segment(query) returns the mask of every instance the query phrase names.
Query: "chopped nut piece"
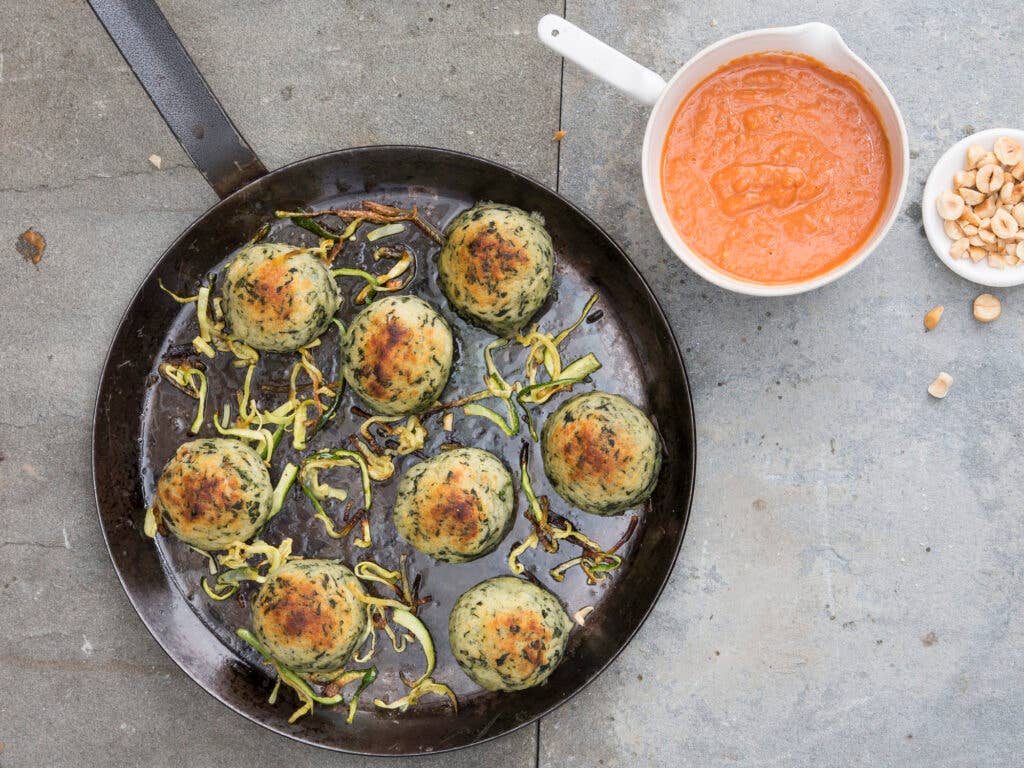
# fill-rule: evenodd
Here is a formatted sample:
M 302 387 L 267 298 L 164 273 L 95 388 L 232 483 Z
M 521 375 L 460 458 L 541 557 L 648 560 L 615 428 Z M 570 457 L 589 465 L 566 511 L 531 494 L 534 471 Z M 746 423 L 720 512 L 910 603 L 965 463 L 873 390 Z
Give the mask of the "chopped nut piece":
M 451 432 L 453 429 L 454 415 L 451 411 L 445 414 L 442 420 L 442 427 L 445 432 Z
M 992 233 L 1000 238 L 1006 239 L 1011 237 L 1016 234 L 1019 229 L 1019 225 L 1015 218 L 1005 209 L 1001 208 L 993 216 L 991 224 Z
M 972 169 L 965 169 L 957 172 L 954 176 L 954 188 L 962 188 L 960 187 L 970 188 L 975 186 L 976 176 L 976 171 Z
M 1019 203 L 1014 206 L 1011 213 L 1020 226 L 1024 228 L 1024 203 Z
M 563 129 L 558 129 L 553 135 L 553 141 L 560 142 L 566 135 L 566 131 Z
M 985 156 L 986 152 L 984 147 L 978 144 L 971 144 L 966 151 L 966 168 L 971 169 L 976 168 L 979 161 Z
M 1024 180 L 1024 160 L 1014 165 L 1010 172 L 1013 177 L 1019 181 Z
M 976 187 L 978 191 L 986 194 L 994 191 L 998 191 L 1002 186 L 1004 179 L 1004 173 L 1002 167 L 996 164 L 988 164 L 979 168 L 976 177 Z
M 970 237 L 975 235 L 979 233 L 979 228 L 972 224 L 965 224 L 967 223 L 961 225 L 961 231 L 964 236 Z
M 1000 163 L 1010 166 L 1014 166 L 1024 158 L 1024 150 L 1019 142 L 1009 137 L 1001 137 L 995 141 L 993 151 Z
M 964 233 L 961 227 L 956 221 L 950 220 L 943 220 L 943 226 L 945 234 L 952 240 L 957 240 L 964 236 Z
M 968 253 L 970 246 L 970 241 L 966 238 L 961 238 L 952 243 L 950 250 L 950 256 L 955 259 L 964 258 Z
M 987 323 L 993 321 L 999 317 L 1001 313 L 1001 303 L 996 297 L 987 293 L 979 295 L 974 301 L 973 308 L 973 313 L 976 320 Z
M 962 197 L 950 191 L 946 190 L 941 193 L 937 199 L 937 209 L 941 217 L 946 220 L 958 220 L 964 211 L 964 201 Z
M 1006 263 L 1002 256 L 997 253 L 989 252 L 987 255 L 988 265 L 993 268 L 1002 269 L 1006 267 Z
M 985 258 L 987 254 L 985 248 L 972 246 L 970 247 L 968 252 L 970 257 L 974 262 L 978 262 Z
M 924 318 L 924 325 L 928 332 L 934 329 L 939 324 L 944 310 L 944 305 L 938 305 L 927 312 Z
M 989 151 L 978 160 L 975 168 L 979 170 L 986 165 L 998 165 L 998 159 L 993 152 Z
M 968 205 L 975 206 L 983 202 L 987 197 L 976 189 L 965 187 L 959 188 L 958 193 L 963 200 Z
M 1012 199 L 1014 188 L 1014 183 L 1011 179 L 1005 182 L 999 193 L 999 199 L 1002 204 L 1010 204 Z
M 966 208 L 961 217 L 958 220 L 962 223 L 967 223 L 977 227 L 980 225 L 981 221 L 980 217 L 971 210 Z
M 162 167 L 162 159 L 159 155 L 155 154 L 151 154 L 148 158 L 149 162 L 159 171 Z
M 941 399 L 945 397 L 953 381 L 952 377 L 947 372 L 940 372 L 935 380 L 928 386 L 928 392 L 933 398 Z
M 584 626 L 587 616 L 594 610 L 594 606 L 585 606 L 575 613 L 573 616 L 574 621 L 580 626 Z

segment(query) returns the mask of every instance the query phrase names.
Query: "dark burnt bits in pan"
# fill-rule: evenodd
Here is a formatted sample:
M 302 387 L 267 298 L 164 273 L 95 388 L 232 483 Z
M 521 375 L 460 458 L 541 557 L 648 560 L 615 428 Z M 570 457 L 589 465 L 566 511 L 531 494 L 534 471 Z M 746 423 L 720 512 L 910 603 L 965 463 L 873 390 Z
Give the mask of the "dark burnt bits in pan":
M 508 568 L 514 574 L 536 579 L 519 560 L 527 551 L 541 549 L 552 554 L 561 552 L 561 543 L 565 542 L 581 549 L 580 555 L 568 559 L 550 569 L 547 574 L 555 581 L 560 583 L 564 581 L 568 572 L 577 567 L 585 574 L 588 585 L 595 585 L 604 581 L 623 565 L 623 556 L 616 553 L 631 539 L 638 520 L 636 514 L 632 517 L 626 530 L 615 544 L 606 549 L 589 537 L 566 518 L 552 509 L 547 495 L 537 495 L 534 490 L 529 468 L 530 446 L 525 440 L 519 453 L 520 483 L 527 505 L 523 514 L 530 524 L 532 529 L 526 538 L 516 544 L 510 549 L 508 557 Z

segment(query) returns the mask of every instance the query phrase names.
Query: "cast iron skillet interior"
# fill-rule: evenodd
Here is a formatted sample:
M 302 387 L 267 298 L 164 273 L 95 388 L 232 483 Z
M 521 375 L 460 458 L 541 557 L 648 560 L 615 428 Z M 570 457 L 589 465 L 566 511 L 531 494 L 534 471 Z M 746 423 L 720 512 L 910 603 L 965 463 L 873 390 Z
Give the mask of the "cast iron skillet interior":
M 165 251 L 125 312 L 108 356 L 97 399 L 94 432 L 94 476 L 99 514 L 114 566 L 135 609 L 163 648 L 199 685 L 237 712 L 274 731 L 317 746 L 353 753 L 399 755 L 459 748 L 507 733 L 561 704 L 594 678 L 625 646 L 652 607 L 668 577 L 684 535 L 692 493 L 695 454 L 692 409 L 682 358 L 657 302 L 628 258 L 601 229 L 567 201 L 519 173 L 468 155 L 425 147 L 387 146 L 342 150 L 301 161 L 267 174 L 224 115 L 154 4 L 94 0 L 93 6 L 165 116 L 177 106 L 161 105 L 149 83 L 169 68 L 196 74 L 190 85 L 194 111 L 168 118 L 169 125 L 199 123 L 216 144 L 196 146 L 195 130 L 180 141 L 219 192 L 241 186 L 208 211 Z M 662 439 L 665 459 L 656 492 L 643 508 L 609 520 L 573 510 L 552 491 L 543 475 L 538 446 L 531 446 L 531 475 L 538 492 L 550 495 L 554 508 L 606 546 L 617 540 L 635 513 L 640 521 L 625 551 L 625 566 L 600 585 L 588 586 L 577 568 L 559 585 L 546 571 L 577 552 L 527 553 L 522 562 L 573 612 L 594 605 L 585 625 L 573 630 L 568 656 L 544 686 L 517 693 L 490 693 L 477 688 L 456 665 L 447 644 L 447 615 L 459 593 L 488 577 L 507 574 L 508 549 L 529 532 L 520 493 L 514 530 L 496 552 L 470 564 L 435 563 L 399 540 L 389 516 L 397 479 L 418 457 L 398 461 L 395 480 L 376 486 L 371 521 L 374 546 L 369 552 L 326 537 L 303 495 L 295 491 L 262 536 L 273 544 L 291 536 L 298 555 L 338 558 L 350 566 L 367 557 L 393 568 L 403 553 L 433 601 L 420 610 L 439 651 L 435 679 L 450 685 L 459 697 L 458 715 L 442 698 L 428 698 L 402 715 L 376 709 L 371 700 L 405 695 L 398 671 L 414 678 L 423 667 L 423 655 L 416 646 L 397 656 L 384 640 L 374 661 L 381 673 L 350 726 L 341 712 L 322 707 L 294 724 L 287 724 L 295 702 L 287 690 L 273 706 L 266 702 L 273 683 L 271 671 L 233 633 L 248 622 L 247 592 L 223 603 L 212 603 L 198 587 L 206 559 L 175 540 L 146 538 L 141 531 L 142 515 L 161 467 L 187 435 L 194 402 L 157 379 L 156 368 L 163 354 L 196 335 L 194 305 L 179 306 L 158 288 L 158 279 L 179 292 L 192 293 L 207 274 L 221 267 L 277 210 L 356 205 L 365 198 L 407 208 L 414 204 L 440 227 L 479 199 L 509 203 L 543 215 L 557 250 L 555 294 L 537 317 L 542 329 L 556 331 L 573 322 L 591 293 L 599 292 L 601 316 L 582 326 L 565 346 L 566 361 L 593 351 L 605 366 L 578 392 L 596 388 L 623 394 L 651 415 Z M 438 248 L 411 226 L 397 239 L 415 251 L 418 269 L 410 290 L 438 305 L 457 336 L 455 371 L 442 399 L 452 399 L 480 388 L 483 345 L 492 338 L 455 317 L 438 289 L 433 260 Z M 485 421 L 458 415 L 454 440 L 495 451 L 518 478 L 517 457 L 525 432 L 510 440 Z M 233 400 L 243 375 L 223 354 L 208 364 L 211 394 L 203 435 L 212 435 L 211 410 Z M 310 448 L 339 447 L 361 420 L 348 411 L 357 402 L 346 393 L 337 420 L 313 440 Z M 291 356 L 264 354 L 255 378 L 260 385 L 284 381 L 293 361 Z M 331 330 L 316 355 L 329 380 L 337 375 L 337 334 Z M 347 245 L 338 263 L 378 270 L 362 240 Z M 313 236 L 286 221 L 276 221 L 269 239 L 312 244 Z M 148 35 L 167 55 L 160 61 L 130 57 L 134 43 Z M 357 284 L 342 279 L 344 322 L 353 317 Z M 434 416 L 424 454 L 433 456 L 446 438 Z M 498 366 L 511 374 L 521 371 L 522 353 L 501 351 Z M 286 440 L 275 455 L 271 474 L 275 480 L 284 462 L 298 460 Z M 251 153 L 225 164 L 216 147 Z M 262 390 L 263 408 L 284 398 Z M 336 476 L 357 492 L 355 475 Z M 541 421 L 565 396 L 540 409 Z

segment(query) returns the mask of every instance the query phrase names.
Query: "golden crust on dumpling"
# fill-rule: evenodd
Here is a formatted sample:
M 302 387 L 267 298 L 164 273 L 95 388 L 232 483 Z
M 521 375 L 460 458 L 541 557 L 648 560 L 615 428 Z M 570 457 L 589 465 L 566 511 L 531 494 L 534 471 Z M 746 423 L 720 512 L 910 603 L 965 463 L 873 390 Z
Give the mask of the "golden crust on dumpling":
M 458 563 L 473 560 L 494 550 L 509 532 L 513 519 L 513 492 L 511 475 L 499 458 L 482 449 L 464 448 L 445 452 L 415 465 L 407 471 L 400 482 L 394 507 L 394 521 L 399 534 L 415 548 L 441 561 Z
M 418 412 L 433 403 L 444 389 L 451 371 L 454 343 L 450 326 L 431 304 L 414 296 L 403 295 L 385 297 L 373 302 L 356 316 L 346 333 L 343 356 L 345 380 L 374 412 L 390 415 L 402 415 Z
M 311 559 L 290 561 L 273 573 L 257 594 L 252 607 L 254 631 L 259 640 L 278 661 L 299 672 L 310 673 L 331 671 L 343 667 L 355 650 L 366 628 L 367 619 L 365 609 L 357 597 L 362 588 L 350 569 L 334 561 Z
M 325 331 L 340 302 L 338 290 L 326 265 L 315 255 L 290 245 L 275 243 L 263 243 L 243 248 L 228 267 L 222 295 L 227 325 L 232 335 L 258 350 L 276 352 L 292 351 L 314 340 Z
M 449 640 L 454 657 L 466 674 L 483 688 L 490 690 L 520 690 L 542 684 L 564 658 L 572 621 L 556 597 L 546 590 L 530 582 L 509 575 L 486 580 L 467 591 L 457 600 L 449 619 Z
M 189 544 L 206 552 L 223 548 L 232 541 L 249 539 L 262 525 L 270 515 L 273 490 L 269 474 L 257 453 L 236 439 L 205 438 L 184 443 L 164 467 L 158 480 L 154 505 L 157 513 L 176 537 Z
M 446 232 L 446 239 L 438 258 L 439 283 L 453 309 L 470 322 L 503 337 L 510 336 L 523 327 L 542 305 L 550 292 L 553 280 L 554 254 L 552 243 L 540 217 L 509 205 L 482 202 L 453 219 Z
M 617 514 L 646 500 L 654 490 L 661 465 L 660 442 L 652 423 L 642 412 L 623 397 L 600 392 L 592 392 L 574 396 L 561 405 L 547 420 L 542 431 L 541 442 L 545 471 L 556 490 L 562 497 L 582 510 L 601 515 Z

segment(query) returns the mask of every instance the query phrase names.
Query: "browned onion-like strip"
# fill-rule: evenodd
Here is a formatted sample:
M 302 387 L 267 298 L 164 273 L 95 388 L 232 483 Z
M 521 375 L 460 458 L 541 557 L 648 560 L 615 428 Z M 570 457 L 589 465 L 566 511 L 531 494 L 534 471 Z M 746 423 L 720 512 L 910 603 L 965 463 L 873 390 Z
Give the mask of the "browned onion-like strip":
M 368 511 L 365 507 L 357 510 L 355 514 L 350 516 L 350 512 L 354 503 L 349 501 L 343 517 L 345 523 L 339 531 L 339 538 L 347 537 L 364 519 L 368 517 Z
M 607 554 L 613 554 L 631 538 L 638 524 L 638 516 L 634 515 L 628 524 L 627 529 L 622 536 L 611 548 L 607 550 Z
M 421 416 L 428 416 L 439 412 L 453 409 L 480 400 L 493 396 L 487 389 L 456 400 L 432 406 L 423 411 Z
M 288 218 L 312 218 L 325 215 L 333 215 L 344 220 L 361 219 L 376 224 L 386 224 L 407 221 L 412 223 L 438 244 L 443 243 L 443 237 L 439 230 L 419 215 L 418 207 L 414 205 L 410 211 L 370 201 L 363 201 L 361 209 L 329 209 L 307 212 L 286 212 Z M 283 211 L 277 215 L 285 215 Z
M 328 265 L 333 265 L 333 263 L 339 254 L 345 242 L 344 239 L 339 238 L 335 243 L 330 252 L 326 261 Z

